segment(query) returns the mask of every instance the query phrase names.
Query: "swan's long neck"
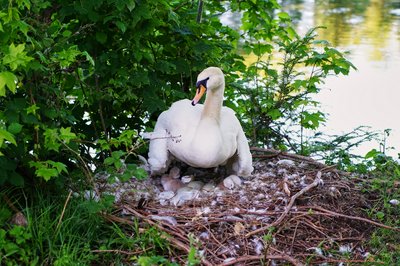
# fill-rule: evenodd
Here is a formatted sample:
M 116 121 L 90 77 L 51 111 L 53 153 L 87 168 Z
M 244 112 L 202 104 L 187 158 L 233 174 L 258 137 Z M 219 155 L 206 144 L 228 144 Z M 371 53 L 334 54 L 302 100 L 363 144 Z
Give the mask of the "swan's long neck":
M 218 123 L 220 119 L 220 115 L 223 102 L 224 86 L 224 84 L 221 84 L 221 86 L 215 90 L 211 90 L 207 92 L 206 97 L 204 104 L 204 108 L 202 112 L 201 118 L 210 118 L 215 119 Z

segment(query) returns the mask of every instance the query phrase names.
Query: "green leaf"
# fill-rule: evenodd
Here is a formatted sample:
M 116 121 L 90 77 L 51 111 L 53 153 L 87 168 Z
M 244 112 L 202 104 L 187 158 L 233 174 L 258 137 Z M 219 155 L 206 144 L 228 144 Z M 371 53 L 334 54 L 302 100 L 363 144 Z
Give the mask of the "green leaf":
M 21 66 L 26 66 L 26 64 L 34 58 L 31 57 L 26 55 L 26 52 L 24 51 L 25 47 L 25 44 L 20 44 L 16 46 L 15 46 L 13 42 L 9 47 L 8 52 L 9 53 L 5 55 L 3 59 L 3 64 L 8 64 L 12 70 L 15 70 L 18 66 L 23 65 Z
M 298 35 L 295 30 L 291 27 L 287 27 L 286 30 L 288 34 L 288 36 L 292 39 L 296 37 L 298 37 Z
M 140 167 L 139 167 L 135 164 L 128 164 L 126 165 L 127 169 L 126 172 L 128 172 L 131 178 L 133 175 L 135 178 L 140 180 L 145 179 L 148 175 L 147 171 Z
M 49 150 L 53 150 L 57 152 L 58 152 L 61 145 L 58 140 L 58 136 L 57 129 L 46 129 L 44 133 L 43 133 L 45 137 L 45 147 Z
M 148 175 L 147 171 L 142 168 L 139 167 L 135 170 L 134 175 L 135 177 L 140 180 L 143 179 L 147 178 L 148 176 Z
M 84 55 L 87 61 L 93 66 L 95 65 L 95 63 L 93 59 L 87 51 L 82 52 L 82 55 Z
M 125 24 L 124 23 L 120 21 L 117 21 L 115 22 L 118 28 L 124 33 L 125 33 L 126 29 L 127 29 Z
M 310 113 L 305 111 L 301 113 L 302 117 L 302 121 L 301 123 L 305 128 L 314 129 L 318 128 L 321 122 L 324 122 L 325 120 L 324 114 L 318 111 L 319 112 Z
M 0 96 L 5 96 L 5 86 L 7 86 L 10 91 L 14 93 L 16 92 L 16 84 L 18 80 L 16 76 L 12 73 L 7 71 L 0 73 Z
M 366 159 L 373 158 L 377 156 L 379 154 L 383 154 L 375 149 L 373 149 L 369 151 L 365 156 Z
M 60 162 L 50 161 L 52 160 L 48 160 L 44 162 L 40 162 L 30 161 L 29 164 L 30 166 L 36 168 L 35 174 L 39 177 L 41 177 L 46 181 L 50 180 L 53 177 L 57 177 L 62 172 L 68 173 L 66 166 L 66 165 Z
M 38 177 L 42 177 L 45 181 L 49 181 L 52 177 L 57 177 L 59 173 L 58 172 L 56 169 L 52 168 L 47 168 L 43 167 L 36 170 L 35 173 Z
M 134 9 L 136 5 L 135 0 L 128 0 L 126 4 L 127 7 L 130 12 Z
M 63 172 L 68 173 L 68 169 L 67 171 L 66 165 L 60 162 L 56 162 L 49 160 L 47 161 L 46 162 L 54 168 L 56 168 L 58 173 L 59 173 Z
M 27 114 L 31 114 L 36 115 L 36 111 L 40 109 L 40 107 L 39 107 L 35 104 L 32 105 L 26 108 L 26 110 Z
M 117 151 L 112 152 L 112 154 L 111 154 L 113 158 L 118 159 L 119 159 L 126 154 L 126 152 L 119 150 Z
M 66 127 L 68 128 L 61 128 L 60 131 L 60 139 L 66 143 L 69 143 L 71 139 L 76 139 L 77 137 L 75 133 L 71 132 L 71 127 Z
M 109 166 L 114 164 L 115 160 L 115 158 L 111 157 L 109 157 L 104 160 L 104 164 Z
M 279 12 L 278 15 L 279 18 L 283 20 L 290 20 L 290 17 L 288 13 L 284 12 Z
M 8 141 L 13 144 L 16 145 L 17 145 L 16 141 L 13 135 L 9 132 L 3 129 L 0 129 L 0 148 L 4 142 L 4 140 Z
M 71 64 L 75 62 L 77 56 L 81 54 L 81 53 L 78 49 L 77 45 L 72 45 L 74 46 L 70 46 L 66 51 L 65 49 L 55 54 L 54 55 L 52 59 L 60 64 L 60 66 L 65 68 L 70 66 Z
M 385 213 L 384 213 L 380 211 L 379 210 L 376 214 L 376 217 L 380 220 L 381 220 L 385 217 Z
M 267 112 L 269 116 L 270 116 L 272 120 L 275 120 L 282 116 L 282 114 L 279 109 L 274 109 L 270 110 Z
M 68 30 L 66 30 L 61 34 L 65 37 L 68 37 L 72 35 L 72 32 Z
M 21 124 L 17 123 L 13 123 L 9 125 L 8 130 L 9 132 L 13 134 L 17 134 L 21 132 L 23 126 Z

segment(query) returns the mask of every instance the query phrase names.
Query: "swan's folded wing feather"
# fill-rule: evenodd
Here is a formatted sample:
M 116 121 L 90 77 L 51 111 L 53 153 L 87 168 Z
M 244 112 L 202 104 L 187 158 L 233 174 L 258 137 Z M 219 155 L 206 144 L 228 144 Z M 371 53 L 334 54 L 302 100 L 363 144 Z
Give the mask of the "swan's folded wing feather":
M 252 156 L 249 147 L 248 141 L 245 135 L 241 126 L 239 127 L 237 138 L 237 151 L 238 157 L 237 166 L 237 175 L 245 177 L 251 175 L 251 174 L 254 169 L 252 165 Z

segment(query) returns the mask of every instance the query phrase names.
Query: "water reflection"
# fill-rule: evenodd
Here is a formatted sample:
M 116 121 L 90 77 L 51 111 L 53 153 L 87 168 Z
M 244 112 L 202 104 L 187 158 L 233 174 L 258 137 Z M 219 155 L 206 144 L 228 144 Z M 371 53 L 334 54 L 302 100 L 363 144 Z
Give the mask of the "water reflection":
M 374 60 L 382 59 L 382 51 L 387 44 L 389 38 L 395 21 L 398 21 L 398 17 L 394 15 L 398 12 L 397 10 L 400 6 L 400 1 L 370 0 L 360 0 L 356 1 L 340 0 L 331 1 L 321 0 L 312 1 L 308 0 L 286 0 L 281 2 L 282 7 L 294 18 L 294 23 L 298 26 L 300 31 L 317 25 L 327 27 L 327 30 L 319 32 L 321 39 L 325 39 L 331 42 L 334 46 L 343 47 L 354 45 L 358 45 L 363 42 L 369 42 L 377 48 L 372 56 Z M 307 12 L 312 12 L 312 17 L 307 19 Z
M 387 145 L 396 147 L 396 151 L 389 152 L 393 156 L 400 151 L 400 123 L 397 116 L 400 96 L 398 88 L 400 80 L 400 0 L 360 0 L 356 1 L 340 0 L 282 0 L 281 4 L 286 12 L 292 15 L 300 33 L 304 33 L 309 29 L 315 26 L 324 26 L 328 29 L 318 31 L 320 38 L 327 40 L 332 44 L 342 50 L 347 50 L 351 52 L 350 59 L 359 70 L 346 77 L 333 77 L 328 79 L 325 87 L 329 88 L 316 97 L 322 104 L 326 112 L 330 114 L 330 118 L 327 124 L 327 131 L 335 134 L 345 131 L 349 131 L 359 125 L 368 125 L 377 130 L 382 130 L 386 128 L 393 128 L 392 134 Z M 372 143 L 361 148 L 358 152 L 361 154 L 379 145 Z

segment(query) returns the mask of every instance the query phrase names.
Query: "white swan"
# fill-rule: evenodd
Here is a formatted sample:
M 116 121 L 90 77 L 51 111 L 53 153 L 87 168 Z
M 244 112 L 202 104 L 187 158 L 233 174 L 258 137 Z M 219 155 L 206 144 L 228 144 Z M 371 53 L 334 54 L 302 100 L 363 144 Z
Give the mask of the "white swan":
M 211 168 L 226 164 L 229 172 L 241 176 L 249 176 L 253 170 L 252 159 L 247 140 L 241 126 L 232 109 L 222 106 L 225 84 L 223 72 L 218 67 L 209 67 L 201 72 L 198 77 L 196 86 L 197 88 L 196 95 L 192 101 L 186 99 L 175 102 L 170 108 L 159 116 L 150 142 L 149 153 L 149 163 L 152 174 L 159 174 L 165 172 L 173 158 L 183 162 L 193 167 L 204 168 Z M 205 92 L 206 96 L 204 105 L 197 103 Z

